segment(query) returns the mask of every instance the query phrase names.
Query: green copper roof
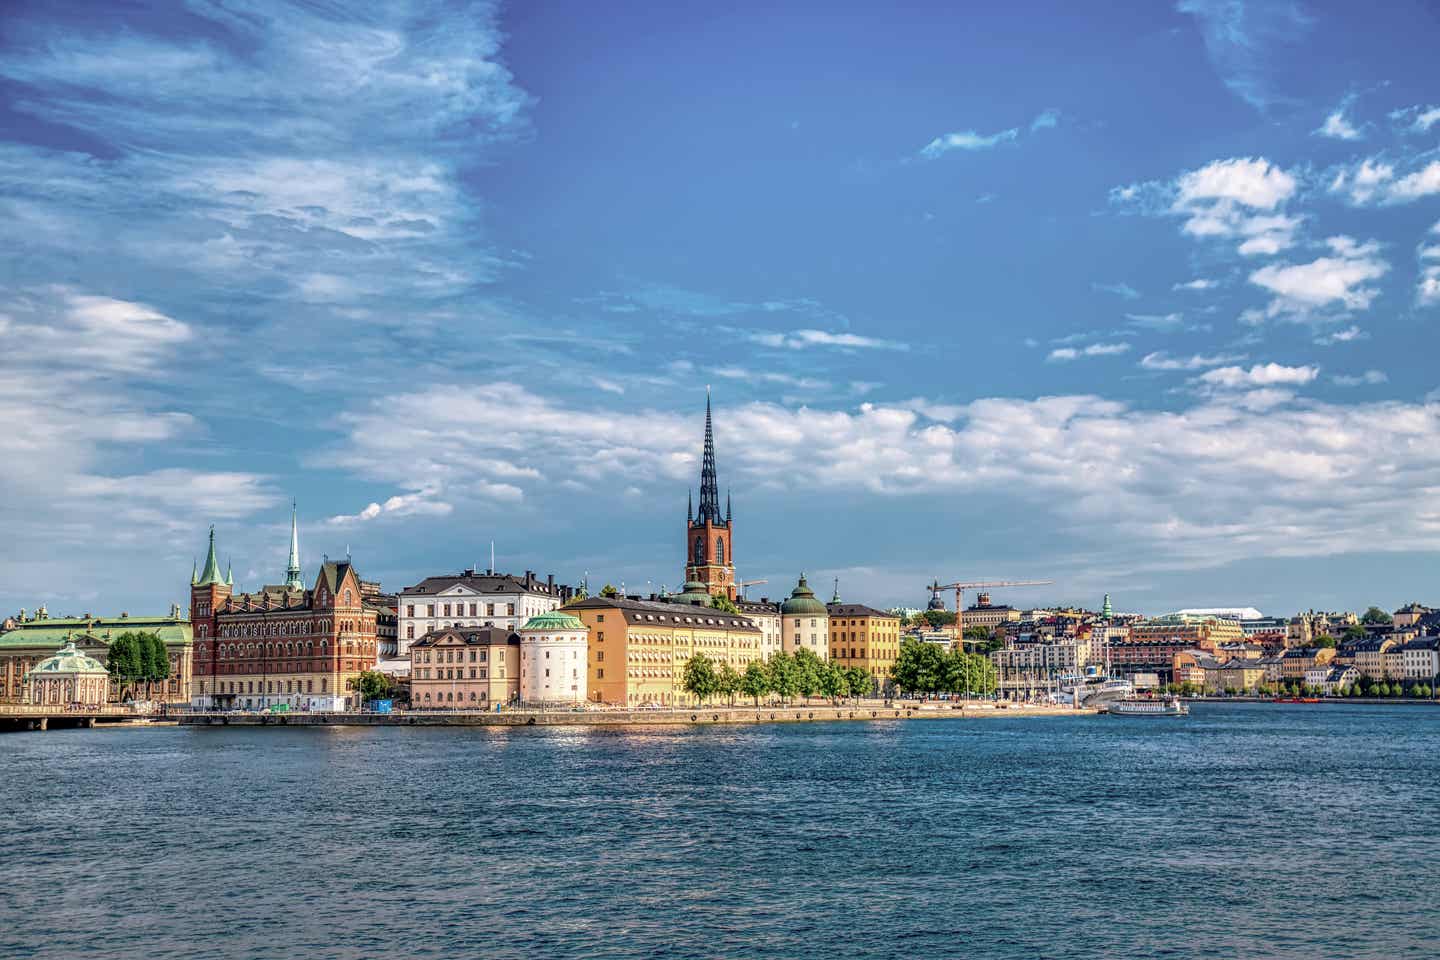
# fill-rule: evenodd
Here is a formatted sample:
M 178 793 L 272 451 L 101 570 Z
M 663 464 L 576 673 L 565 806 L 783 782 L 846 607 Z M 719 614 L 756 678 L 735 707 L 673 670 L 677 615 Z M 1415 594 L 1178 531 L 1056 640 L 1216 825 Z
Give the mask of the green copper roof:
M 206 562 L 196 586 L 224 585 L 225 581 L 220 571 L 215 546 L 215 535 L 213 525 L 209 533 L 209 546 Z
M 526 631 L 554 632 L 565 631 L 584 631 L 588 629 L 580 619 L 569 613 L 559 610 L 533 615 L 520 629 Z
M 681 603 L 690 603 L 699 602 L 709 605 L 712 601 L 712 597 L 704 583 L 696 580 L 685 581 L 681 593 L 671 599 Z
M 87 634 L 106 642 L 127 631 L 154 632 L 167 644 L 190 644 L 192 640 L 192 628 L 189 620 L 179 620 L 167 617 L 111 617 L 107 618 L 64 618 L 30 621 L 0 635 L 0 649 L 57 649 L 74 635 Z
M 106 668 L 98 661 L 80 652 L 72 641 L 68 641 L 57 653 L 42 661 L 26 674 L 27 678 L 33 677 L 38 674 L 80 673 L 108 675 Z
M 810 615 L 823 616 L 828 614 L 826 606 L 817 599 L 812 589 L 808 585 L 803 572 L 796 586 L 787 600 L 782 604 L 781 613 L 785 615 Z

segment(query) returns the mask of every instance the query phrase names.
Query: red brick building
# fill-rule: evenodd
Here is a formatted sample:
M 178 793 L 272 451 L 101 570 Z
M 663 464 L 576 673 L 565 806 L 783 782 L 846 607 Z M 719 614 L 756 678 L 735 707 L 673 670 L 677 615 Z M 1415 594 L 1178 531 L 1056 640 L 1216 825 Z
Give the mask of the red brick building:
M 377 662 L 377 610 L 367 604 L 359 576 L 350 562 L 324 562 L 311 589 L 298 588 L 298 566 L 284 585 L 263 587 L 254 593 L 233 593 L 233 577 L 219 575 L 213 527 L 204 571 L 191 578 L 191 616 L 195 644 L 191 704 L 202 709 L 262 709 L 280 705 L 293 710 L 337 710 L 357 707 L 359 698 L 351 688 L 353 679 Z
M 718 502 L 718 484 L 715 458 L 710 400 L 707 389 L 705 428 L 699 511 L 693 511 L 693 502 L 687 506 L 687 536 L 686 591 L 690 590 L 692 584 L 700 584 L 711 596 L 724 596 L 733 601 L 737 598 L 734 562 L 733 523 L 728 494 L 725 515 L 721 515 Z

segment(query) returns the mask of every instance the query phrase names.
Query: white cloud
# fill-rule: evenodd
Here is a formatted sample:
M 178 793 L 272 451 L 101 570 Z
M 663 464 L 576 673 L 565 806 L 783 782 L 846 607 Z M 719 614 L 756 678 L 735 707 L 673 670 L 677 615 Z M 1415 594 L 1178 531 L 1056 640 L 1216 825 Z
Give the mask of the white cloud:
M 1135 327 L 1163 332 L 1170 332 L 1180 329 L 1183 325 L 1183 314 L 1176 312 L 1161 315 L 1153 314 L 1126 314 L 1126 318 Z
M 1348 97 L 1333 112 L 1328 115 L 1322 125 L 1314 131 L 1315 135 L 1347 141 L 1354 141 L 1362 139 L 1362 132 L 1354 126 L 1345 115 L 1354 98 Z
M 1357 375 L 1339 375 L 1332 377 L 1332 382 L 1339 386 L 1350 387 L 1364 385 L 1378 385 L 1388 382 L 1388 375 L 1383 371 L 1371 369 Z
M 1392 120 L 1404 125 L 1406 132 L 1423 134 L 1428 132 L 1435 125 L 1440 122 L 1440 106 L 1413 106 L 1408 108 L 1394 110 L 1390 115 Z
M 1345 328 L 1317 337 L 1314 341 L 1317 345 L 1328 346 L 1340 343 L 1345 343 L 1368 339 L 1368 334 L 1356 325 L 1351 325 Z
M 1001 144 L 1015 140 L 1018 136 L 1018 128 L 1012 128 L 984 136 L 972 130 L 949 133 L 936 137 L 920 150 L 920 155 L 926 159 L 935 159 L 954 150 L 975 151 L 993 148 Z
M 1111 284 L 1092 282 L 1091 286 L 1094 291 L 1112 293 L 1126 300 L 1135 300 L 1140 298 L 1140 292 L 1126 283 L 1122 282 Z
M 1218 159 L 1200 168 L 1180 174 L 1172 183 L 1149 182 L 1111 189 L 1110 199 L 1117 207 L 1151 215 L 1177 215 L 1183 217 L 1182 233 L 1201 239 L 1239 240 L 1238 249 L 1242 255 L 1272 255 L 1291 246 L 1302 218 L 1284 213 L 1284 206 L 1297 192 L 1298 178 L 1262 157 Z
M 1395 166 L 1373 158 L 1366 158 L 1357 165 L 1341 168 L 1332 181 L 1329 188 L 1332 193 L 1344 194 L 1352 204 L 1359 206 L 1375 203 L 1391 205 L 1410 202 L 1440 193 L 1440 161 L 1433 161 L 1418 169 L 1397 178 Z
M 814 347 L 831 347 L 855 349 L 909 350 L 909 344 L 845 332 L 837 332 L 814 329 L 801 329 L 787 332 L 775 332 L 753 331 L 749 333 L 749 339 L 764 346 L 799 350 Z
M 1210 355 L 1195 354 L 1188 357 L 1173 357 L 1162 351 L 1149 353 L 1142 358 L 1139 365 L 1145 369 L 1159 371 L 1190 371 L 1234 363 L 1244 359 L 1243 355 L 1222 354 Z
M 1207 54 L 1216 72 L 1228 89 L 1262 113 L 1288 99 L 1276 89 L 1276 50 L 1294 44 L 1303 38 L 1313 22 L 1298 3 L 1250 4 L 1228 0 L 1179 0 L 1176 10 L 1195 17 L 1205 44 Z
M 1239 366 L 1229 366 L 1217 368 L 1200 375 L 1198 382 L 1209 386 L 1227 389 L 1245 389 L 1257 387 L 1296 386 L 1310 383 L 1318 376 L 1319 368 L 1312 366 L 1287 366 L 1273 363 L 1257 364 L 1247 369 Z
M 1216 281 L 1203 278 L 1198 278 L 1185 282 L 1173 284 L 1172 289 L 1176 291 L 1186 290 L 1193 291 L 1202 291 L 1212 289 L 1218 285 Z
M 1304 264 L 1271 264 L 1256 270 L 1250 276 L 1250 282 L 1276 294 L 1266 315 L 1306 317 L 1315 309 L 1332 308 L 1347 310 L 1366 310 L 1380 291 L 1368 283 L 1386 275 L 1390 265 L 1379 256 L 1378 242 L 1358 243 L 1348 236 L 1335 236 L 1326 240 L 1332 254 Z
M 1084 357 L 1112 356 L 1122 354 L 1129 351 L 1132 347 L 1130 343 L 1120 342 L 1118 343 L 1095 343 L 1082 348 L 1065 347 L 1052 350 L 1047 357 L 1048 362 L 1064 362 Z
M 755 370 L 739 366 L 731 365 L 719 367 L 709 368 L 711 374 L 718 377 L 754 383 L 773 384 L 797 389 L 812 390 L 828 388 L 828 383 L 822 380 L 804 377 L 799 377 L 780 372 Z
M 753 403 L 717 411 L 716 441 L 724 469 L 740 489 L 763 490 L 779 504 L 828 490 L 894 497 L 972 494 L 1004 498 L 1135 564 L 1207 565 L 1248 556 L 1332 556 L 1336 543 L 1382 544 L 1389 549 L 1428 549 L 1440 532 L 1440 491 L 1431 480 L 1440 470 L 1440 405 L 1382 402 L 1341 406 L 1291 398 L 1283 387 L 1314 381 L 1313 368 L 1265 365 L 1225 376 L 1235 387 L 1209 391 L 1179 409 L 1134 408 L 1093 396 L 984 399 L 965 404 L 863 404 L 847 411 Z M 402 482 L 414 475 L 435 475 L 438 495 L 457 506 L 477 497 L 465 488 L 475 475 L 496 479 L 485 464 L 506 463 L 527 473 L 509 480 L 523 491 L 525 504 L 546 495 L 612 497 L 632 486 L 648 497 L 679 497 L 696 472 L 699 416 L 560 404 L 512 384 L 432 386 L 419 393 L 382 397 L 353 418 L 343 457 Z M 1103 471 L 1075 470 L 1075 463 L 1105 463 Z M 417 423 L 434 424 L 434 430 L 408 429 Z
M 1048 108 L 1036 116 L 1032 122 L 1030 128 L 1032 132 L 1048 128 L 1053 128 L 1057 126 L 1061 115 L 1061 110 L 1054 108 Z
M 382 503 L 372 502 L 355 514 L 331 516 L 326 522 L 331 525 L 343 526 L 389 516 L 402 517 L 446 516 L 453 512 L 453 506 L 446 502 L 435 500 L 431 491 L 419 491 L 413 493 L 390 496 Z M 497 499 L 520 500 L 520 494 L 517 488 L 511 496 Z
M 1440 244 L 1428 246 L 1422 245 L 1418 253 L 1420 264 L 1416 295 L 1418 306 L 1431 306 L 1440 304 Z M 1432 228 L 1431 233 L 1440 233 L 1440 222 Z

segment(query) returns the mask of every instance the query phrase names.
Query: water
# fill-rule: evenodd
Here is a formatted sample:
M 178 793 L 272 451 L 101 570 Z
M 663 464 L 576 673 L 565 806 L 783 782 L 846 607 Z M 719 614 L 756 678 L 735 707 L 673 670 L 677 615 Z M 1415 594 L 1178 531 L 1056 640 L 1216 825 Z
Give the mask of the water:
M 743 957 L 1421 957 L 1440 951 L 1440 868 L 1435 861 L 1439 711 L 1419 706 L 1199 705 L 1188 720 L 1083 718 L 742 727 L 599 729 L 105 729 L 0 735 L 0 799 L 11 823 L 0 849 L 0 958 Z

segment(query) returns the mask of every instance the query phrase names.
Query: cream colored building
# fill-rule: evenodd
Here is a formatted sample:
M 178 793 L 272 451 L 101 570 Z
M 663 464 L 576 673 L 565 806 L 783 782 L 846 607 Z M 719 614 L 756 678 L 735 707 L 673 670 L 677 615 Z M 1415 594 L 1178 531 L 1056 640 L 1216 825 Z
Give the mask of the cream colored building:
M 802 573 L 796 586 L 780 607 L 782 650 L 792 654 L 801 649 L 808 650 L 822 660 L 829 658 L 829 619 L 826 605 L 817 599 Z
M 531 617 L 520 630 L 521 654 L 520 699 L 527 704 L 565 704 L 582 703 L 587 700 L 588 654 L 588 629 L 582 621 L 571 613 L 556 610 Z
M 25 698 L 27 703 L 60 706 L 76 705 L 99 706 L 106 703 L 109 679 L 108 671 L 99 661 L 80 652 L 73 641 L 67 641 L 57 653 L 43 660 L 25 675 Z
M 772 655 L 784 649 L 781 638 L 781 618 L 778 605 L 763 597 L 760 601 L 736 600 L 736 604 L 741 613 L 755 624 L 761 635 L 760 646 L 762 658 L 767 659 Z
M 436 630 L 414 640 L 406 651 L 410 661 L 411 709 L 490 710 L 497 704 L 511 703 L 519 699 L 520 685 L 521 639 L 518 633 L 497 627 Z

